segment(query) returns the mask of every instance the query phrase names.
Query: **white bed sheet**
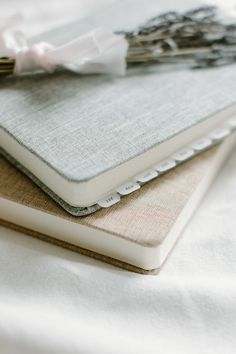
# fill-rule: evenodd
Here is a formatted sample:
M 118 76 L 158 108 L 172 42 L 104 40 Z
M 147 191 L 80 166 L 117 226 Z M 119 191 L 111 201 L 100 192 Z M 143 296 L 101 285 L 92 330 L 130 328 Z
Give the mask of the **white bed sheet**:
M 236 152 L 234 152 L 204 200 L 158 276 L 146 276 L 130 273 L 18 233 L 4 228 L 0 228 L 0 354 L 36 354 L 41 353 L 54 354 L 121 354 L 125 353 L 196 354 L 232 354 L 236 353 Z M 87 1 L 66 0 L 67 10 L 61 2 L 54 0 L 39 2 L 9 0 L 1 4 L 1 12 L 5 15 L 13 12 L 17 7 L 23 9 L 30 18 L 32 32 L 38 32 L 42 26 L 49 27 L 68 21 L 86 13 L 89 5 L 98 6 L 102 3 L 108 3 L 113 0 Z

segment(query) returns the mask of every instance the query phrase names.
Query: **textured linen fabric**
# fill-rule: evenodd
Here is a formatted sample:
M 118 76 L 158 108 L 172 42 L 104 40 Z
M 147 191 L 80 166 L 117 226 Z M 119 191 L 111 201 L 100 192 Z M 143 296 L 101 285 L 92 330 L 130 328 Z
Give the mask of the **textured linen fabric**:
M 89 180 L 138 156 L 219 112 L 236 102 L 236 64 L 213 69 L 195 70 L 183 69 L 166 71 L 156 66 L 130 68 L 126 76 L 122 77 L 92 75 L 79 77 L 67 72 L 59 72 L 53 76 L 43 74 L 21 78 L 13 77 L 1 80 L 2 92 L 0 98 L 1 113 L 0 118 L 0 126 L 21 144 L 65 178 L 79 183 Z M 150 0 L 147 8 L 145 0 L 128 0 L 119 2 L 101 14 L 99 13 L 72 26 L 72 31 L 68 26 L 52 33 L 52 38 L 61 38 L 61 33 L 71 34 L 74 30 L 78 35 L 101 24 L 109 28 L 119 29 L 130 23 L 130 17 L 136 23 L 138 18 L 140 22 L 144 21 L 156 11 L 156 0 Z M 159 9 L 171 7 L 172 1 L 163 0 L 158 2 Z M 51 42 L 50 34 L 43 39 Z
M 184 233 L 161 272 L 158 276 L 145 276 L 133 274 L 104 264 L 0 227 L 0 354 L 118 354 L 122 353 L 149 354 L 235 354 L 236 342 L 236 220 L 236 154 L 234 153 L 227 163 L 190 224 Z M 56 12 L 56 21 L 69 20 L 68 15 L 71 10 L 71 17 L 75 16 L 78 0 L 67 0 L 63 8 L 60 1 L 44 0 L 36 3 L 29 0 L 19 1 L 12 1 L 3 2 L 4 12 L 10 14 L 21 2 L 32 16 L 31 22 L 39 29 L 46 16 L 48 25 Z M 50 3 L 54 5 L 50 10 Z

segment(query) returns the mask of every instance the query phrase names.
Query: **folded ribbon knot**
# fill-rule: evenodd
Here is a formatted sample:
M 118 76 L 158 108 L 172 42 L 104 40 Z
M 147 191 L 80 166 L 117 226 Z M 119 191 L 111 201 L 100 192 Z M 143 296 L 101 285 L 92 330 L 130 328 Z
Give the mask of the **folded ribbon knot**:
M 16 52 L 15 57 L 15 63 L 14 72 L 17 76 L 22 73 L 28 73 L 42 70 L 48 72 L 53 72 L 55 69 L 55 65 L 49 59 L 47 55 L 52 49 L 53 51 L 53 46 L 43 42 L 38 44 L 34 45 L 30 48 L 26 47 Z
M 33 73 L 39 71 L 53 72 L 56 68 L 61 67 L 80 74 L 105 73 L 123 75 L 126 69 L 126 59 L 128 48 L 128 43 L 123 36 L 114 34 L 112 31 L 102 28 L 98 28 L 69 42 L 59 47 L 55 47 L 47 42 L 42 42 L 29 46 L 25 35 L 20 26 L 21 21 L 18 17 L 14 17 L 0 27 L 0 57 L 6 57 L 15 59 L 14 74 L 18 75 L 28 73 Z

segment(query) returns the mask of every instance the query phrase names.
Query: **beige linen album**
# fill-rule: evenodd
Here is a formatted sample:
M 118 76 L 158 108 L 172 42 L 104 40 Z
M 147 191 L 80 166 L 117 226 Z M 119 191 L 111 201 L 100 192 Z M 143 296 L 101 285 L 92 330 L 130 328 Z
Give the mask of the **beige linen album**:
M 128 196 L 112 207 L 102 209 L 96 213 L 85 217 L 74 217 L 65 211 L 30 180 L 2 157 L 0 159 L 0 215 L 1 223 L 15 228 L 19 228 L 33 235 L 106 261 L 139 272 L 149 272 L 160 268 L 166 257 L 213 177 L 220 165 L 231 148 L 235 137 L 230 137 L 222 144 L 208 151 L 181 165 L 165 175 L 159 177 Z

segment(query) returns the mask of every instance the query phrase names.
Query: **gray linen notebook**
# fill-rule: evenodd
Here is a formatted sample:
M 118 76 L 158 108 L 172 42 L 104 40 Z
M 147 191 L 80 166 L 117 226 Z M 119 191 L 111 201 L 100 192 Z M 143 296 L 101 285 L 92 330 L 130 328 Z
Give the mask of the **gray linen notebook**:
M 103 75 L 78 76 L 70 73 L 59 72 L 54 75 L 39 74 L 32 77 L 10 77 L 1 81 L 2 91 L 0 99 L 0 145 L 1 153 L 31 178 L 69 212 L 75 215 L 84 215 L 119 201 L 120 197 L 140 187 L 145 177 L 138 178 L 146 169 L 151 179 L 165 170 L 161 161 L 168 159 L 167 165 L 174 166 L 178 160 L 172 157 L 178 150 L 187 147 L 187 155 L 199 151 L 199 143 L 193 147 L 193 142 L 205 136 L 200 145 L 206 146 L 214 144 L 223 138 L 221 134 L 210 135 L 217 128 L 223 126 L 223 137 L 225 131 L 229 133 L 227 123 L 236 110 L 236 65 L 212 69 L 194 70 L 183 68 L 176 70 L 164 70 L 156 65 L 129 68 L 126 77 L 115 77 Z M 149 0 L 147 4 L 145 0 L 119 1 L 110 7 L 94 14 L 88 18 L 43 35 L 39 38 L 58 45 L 98 26 L 107 27 L 116 30 L 132 29 L 154 15 L 178 5 L 180 11 L 187 8 L 181 2 L 159 1 Z M 188 1 L 188 9 L 193 4 Z

